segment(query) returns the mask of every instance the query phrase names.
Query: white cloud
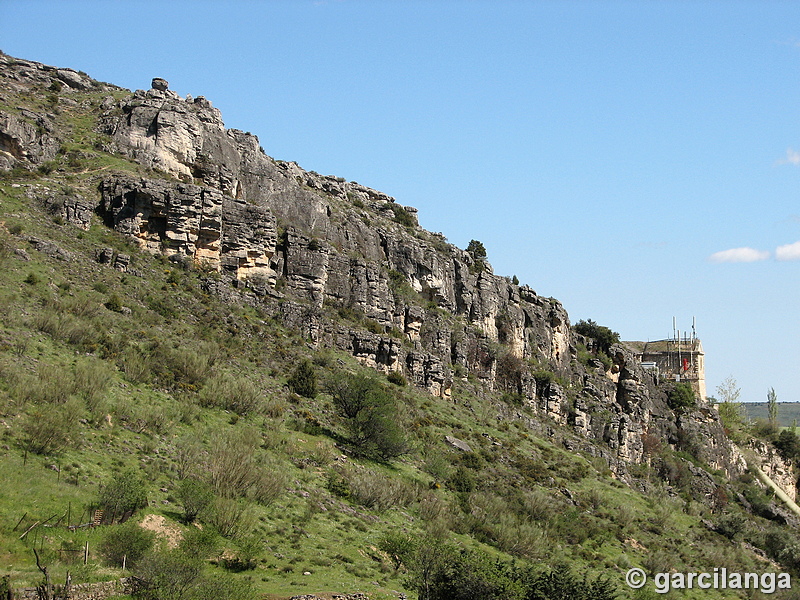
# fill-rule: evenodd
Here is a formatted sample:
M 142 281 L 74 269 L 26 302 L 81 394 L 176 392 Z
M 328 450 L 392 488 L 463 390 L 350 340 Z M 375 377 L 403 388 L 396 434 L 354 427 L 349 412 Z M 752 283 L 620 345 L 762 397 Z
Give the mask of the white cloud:
M 756 262 L 765 260 L 770 257 L 770 252 L 755 249 L 747 247 L 742 247 L 716 252 L 709 257 L 710 262 L 721 263 L 726 262 L 730 263 L 751 262 Z
M 776 249 L 775 255 L 777 260 L 785 261 L 800 260 L 800 241 L 794 243 L 780 246 Z
M 791 148 L 787 148 L 786 154 L 785 158 L 778 161 L 778 164 L 791 164 L 796 166 L 800 166 L 800 151 L 796 151 Z

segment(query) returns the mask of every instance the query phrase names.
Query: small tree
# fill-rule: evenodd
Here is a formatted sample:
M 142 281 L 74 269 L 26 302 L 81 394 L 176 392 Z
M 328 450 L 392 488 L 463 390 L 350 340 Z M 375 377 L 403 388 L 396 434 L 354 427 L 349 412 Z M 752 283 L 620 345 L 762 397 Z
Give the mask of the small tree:
M 468 245 L 466 250 L 472 257 L 476 261 L 481 261 L 485 260 L 487 256 L 487 252 L 483 243 L 477 240 L 471 240 Z
M 312 362 L 307 359 L 303 359 L 296 367 L 292 375 L 287 382 L 290 389 L 299 395 L 309 398 L 314 398 L 317 393 L 317 387 L 316 374 Z
M 98 502 L 99 508 L 105 511 L 106 515 L 113 519 L 125 520 L 137 510 L 148 505 L 147 497 L 146 484 L 137 471 L 130 469 L 117 475 L 105 486 L 101 489 Z
M 470 272 L 477 273 L 484 270 L 487 254 L 485 247 L 480 241 L 475 240 L 471 240 L 466 250 L 467 252 L 472 258 L 474 262 L 470 267 Z
M 591 319 L 587 320 L 580 320 L 577 324 L 573 326 L 573 330 L 577 333 L 595 340 L 600 351 L 607 354 L 613 344 L 618 343 L 620 339 L 619 333 L 613 331 L 607 327 L 599 325 Z
M 667 397 L 668 405 L 674 410 L 681 410 L 694 406 L 696 401 L 694 392 L 690 384 L 681 382 L 683 383 L 677 383 L 667 390 Z
M 738 402 L 741 392 L 734 377 L 730 375 L 719 384 L 716 389 L 717 395 L 721 403 L 729 403 L 733 404 Z
M 155 533 L 143 528 L 133 520 L 129 520 L 127 523 L 117 526 L 108 529 L 99 547 L 108 564 L 114 566 L 122 566 L 124 561 L 127 566 L 134 567 L 139 560 L 152 548 L 155 540 Z
M 180 483 L 176 492 L 176 496 L 183 506 L 184 510 L 184 517 L 187 523 L 193 522 L 202 511 L 210 504 L 214 497 L 214 495 L 209 485 L 199 480 L 192 478 L 187 478 Z
M 800 438 L 790 429 L 784 429 L 779 435 L 774 444 L 783 459 L 789 461 L 797 461 L 800 456 Z
M 406 448 L 404 433 L 399 423 L 394 397 L 374 377 L 362 375 L 353 375 L 341 372 L 335 375 L 328 381 L 326 389 L 331 396 L 338 411 L 345 421 L 350 441 L 358 453 L 377 460 L 387 460 L 403 454 Z
M 525 366 L 523 360 L 510 352 L 506 352 L 497 359 L 496 366 L 496 377 L 499 387 L 504 391 L 510 394 L 521 395 L 523 391 L 523 377 L 525 370 Z
M 736 381 L 733 376 L 729 376 L 717 386 L 716 391 L 717 397 L 719 401 L 718 409 L 720 417 L 727 432 L 729 437 L 735 441 L 742 441 L 742 432 L 745 426 L 745 417 L 742 405 L 738 400 L 741 393 Z
M 778 422 L 778 412 L 777 395 L 773 387 L 767 392 L 768 408 L 769 421 L 772 426 L 777 426 Z

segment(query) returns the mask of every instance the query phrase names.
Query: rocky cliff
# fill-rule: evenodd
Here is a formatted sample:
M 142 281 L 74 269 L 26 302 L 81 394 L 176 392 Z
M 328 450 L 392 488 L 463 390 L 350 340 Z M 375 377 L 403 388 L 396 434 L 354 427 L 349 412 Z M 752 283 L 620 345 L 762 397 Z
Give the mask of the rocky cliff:
M 433 394 L 462 401 L 453 391 L 454 380 L 475 381 L 487 396 L 506 394 L 502 416 L 522 419 L 573 448 L 602 455 L 621 478 L 632 464 L 649 463 L 657 443 L 689 451 L 709 466 L 735 476 L 745 469 L 744 461 L 725 436 L 715 411 L 707 406 L 688 412 L 674 412 L 667 404 L 664 385 L 642 369 L 632 354 L 621 345 L 611 347 L 611 368 L 591 356 L 593 342 L 574 333 L 562 304 L 494 273 L 486 261 L 419 227 L 414 209 L 364 185 L 304 170 L 295 163 L 276 161 L 265 154 L 255 135 L 225 128 L 219 111 L 205 98 L 178 97 L 163 79 L 154 79 L 150 90 L 125 93 L 72 71 L 0 56 L 5 89 L 30 87 L 64 89 L 57 102 L 85 106 L 106 141 L 98 151 L 120 154 L 150 170 L 148 177 L 109 170 L 102 172 L 97 195 L 71 201 L 92 205 L 107 225 L 132 238 L 142 249 L 208 270 L 207 291 L 269 306 L 288 325 L 303 331 L 313 345 L 341 348 L 382 372 L 397 371 Z M 2 106 L 0 110 L 0 169 L 41 165 L 62 149 L 70 132 L 56 130 L 52 114 Z M 696 495 L 701 499 L 713 493 L 715 485 L 708 472 L 697 469 Z M 83 97 L 91 89 L 94 100 Z

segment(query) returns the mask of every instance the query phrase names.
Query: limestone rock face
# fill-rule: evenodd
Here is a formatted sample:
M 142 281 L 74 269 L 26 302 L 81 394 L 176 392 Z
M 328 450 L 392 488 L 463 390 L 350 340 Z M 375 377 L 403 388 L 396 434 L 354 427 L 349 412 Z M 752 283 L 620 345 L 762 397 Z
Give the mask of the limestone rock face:
M 24 110 L 17 114 L 0 110 L 0 170 L 8 170 L 20 163 L 25 163 L 37 165 L 54 158 L 60 146 L 60 142 L 56 135 L 51 120 L 47 115 L 28 110 Z
M 8 170 L 16 166 L 34 167 L 53 159 L 61 146 L 61 141 L 54 125 L 55 115 L 19 107 L 14 109 L 0 110 L 0 171 Z M 71 69 L 59 68 L 16 58 L 0 53 L 0 88 L 14 94 L 57 94 L 58 102 L 70 106 L 77 105 L 76 101 L 69 97 L 91 89 L 105 89 L 111 87 L 93 80 L 85 74 Z
M 750 449 L 754 451 L 761 463 L 761 468 L 792 500 L 796 502 L 798 498 L 797 492 L 798 482 L 797 477 L 791 464 L 791 462 L 783 460 L 776 450 L 772 445 L 761 441 L 751 443 Z
M 255 136 L 233 129 L 226 131 L 219 110 L 201 95 L 193 100 L 181 98 L 156 79 L 153 88 L 147 91 L 139 91 L 110 110 L 105 117 L 104 132 L 112 136 L 115 148 L 148 167 L 165 172 L 189 183 L 195 182 L 218 189 L 222 194 L 240 200 L 267 204 L 277 218 L 309 231 L 326 228 L 329 209 L 326 202 L 309 188 L 323 185 L 313 177 L 301 183 L 293 176 L 291 168 L 282 168 L 264 153 Z
M 117 177 L 104 180 L 101 185 L 101 210 L 108 224 L 116 229 L 133 237 L 142 248 L 177 258 L 187 258 L 215 269 L 231 272 L 237 280 L 259 276 L 271 279 L 274 286 L 275 274 L 270 266 L 276 245 L 276 232 L 275 223 L 268 209 L 249 205 L 240 200 L 226 197 L 218 190 L 206 187 L 142 178 Z
M 72 90 L 79 91 L 103 87 L 100 83 L 93 80 L 86 74 L 67 68 L 58 68 L 40 63 L 12 57 L 4 54 L 0 54 L 0 78 L 4 79 L 4 87 L 14 91 L 27 90 L 34 86 L 51 86 L 55 80 L 62 86 L 66 87 L 66 91 Z

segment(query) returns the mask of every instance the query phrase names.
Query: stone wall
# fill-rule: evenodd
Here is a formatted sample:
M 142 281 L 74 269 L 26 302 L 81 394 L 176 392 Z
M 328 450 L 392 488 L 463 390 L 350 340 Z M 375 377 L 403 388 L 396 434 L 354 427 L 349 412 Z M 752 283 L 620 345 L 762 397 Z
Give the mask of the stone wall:
M 135 591 L 139 580 L 134 577 L 126 577 L 118 580 L 102 582 L 77 584 L 70 586 L 68 595 L 64 595 L 63 586 L 54 584 L 54 592 L 53 596 L 55 600 L 104 600 L 109 597 L 121 595 L 128 595 Z M 14 600 L 39 600 L 39 596 L 36 588 L 23 588 L 14 591 Z

